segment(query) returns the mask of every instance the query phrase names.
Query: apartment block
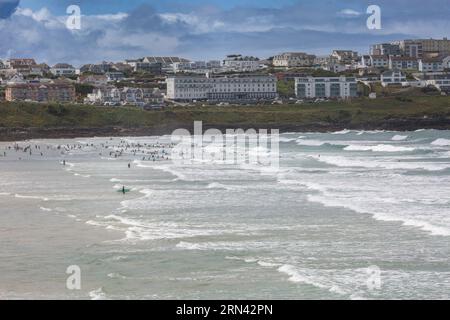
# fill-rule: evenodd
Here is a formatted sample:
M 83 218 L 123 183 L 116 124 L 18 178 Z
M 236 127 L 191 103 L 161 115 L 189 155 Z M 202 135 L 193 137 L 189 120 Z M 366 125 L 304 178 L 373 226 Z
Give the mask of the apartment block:
M 370 54 L 372 55 L 376 55 L 381 56 L 379 55 L 396 56 L 400 56 L 401 54 L 400 46 L 397 42 L 397 44 L 393 43 L 384 43 L 380 44 L 376 44 L 371 46 L 370 50 Z
M 357 82 L 355 78 L 341 76 L 343 77 L 308 77 L 296 78 L 295 85 L 295 90 L 297 98 L 304 98 L 308 99 L 319 98 L 338 98 L 345 99 L 357 96 Z
M 273 66 L 278 67 L 305 67 L 314 65 L 316 56 L 301 52 L 287 52 L 274 56 L 273 61 Z
M 409 57 L 404 57 L 390 56 L 389 59 L 389 69 L 408 70 L 418 70 L 419 66 L 419 61 L 417 58 Z
M 210 77 L 206 76 L 190 76 L 170 77 L 166 79 L 167 87 L 167 99 L 182 101 L 203 100 L 225 101 L 246 100 L 260 100 L 273 99 L 277 98 L 277 80 L 275 76 L 263 76 L 253 75 L 241 76 Z
M 6 86 L 5 95 L 6 101 L 22 101 L 45 102 L 70 102 L 75 100 L 76 96 L 74 85 L 63 83 L 25 83 L 21 84 L 14 84 Z
M 252 72 L 258 70 L 260 67 L 260 62 L 258 58 L 254 57 L 243 56 L 238 54 L 239 55 L 228 55 L 223 61 L 223 65 L 224 71 L 245 72 Z
M 381 56 L 375 55 L 371 55 L 370 58 L 370 66 L 377 68 L 388 68 L 389 66 L 389 57 L 384 55 L 379 55 Z
M 441 72 L 445 70 L 447 68 L 449 68 L 450 56 L 446 57 L 440 56 L 436 57 L 430 58 L 423 58 L 419 60 L 419 71 L 422 72 Z

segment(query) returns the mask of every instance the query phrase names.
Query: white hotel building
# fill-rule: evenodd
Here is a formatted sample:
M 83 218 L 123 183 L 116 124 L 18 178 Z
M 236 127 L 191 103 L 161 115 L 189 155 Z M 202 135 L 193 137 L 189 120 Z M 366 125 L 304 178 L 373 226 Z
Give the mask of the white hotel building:
M 358 96 L 357 95 L 357 80 L 353 77 L 345 77 L 343 76 L 339 77 L 322 77 L 318 78 L 312 77 L 295 78 L 295 91 L 298 98 L 312 99 L 315 98 L 339 98 L 344 99 Z
M 243 100 L 266 100 L 278 98 L 277 89 L 277 81 L 275 76 L 240 75 L 242 76 L 226 76 L 220 77 L 198 76 L 182 76 L 170 77 L 166 78 L 167 90 L 166 98 L 172 100 L 181 101 L 204 100 L 224 101 Z

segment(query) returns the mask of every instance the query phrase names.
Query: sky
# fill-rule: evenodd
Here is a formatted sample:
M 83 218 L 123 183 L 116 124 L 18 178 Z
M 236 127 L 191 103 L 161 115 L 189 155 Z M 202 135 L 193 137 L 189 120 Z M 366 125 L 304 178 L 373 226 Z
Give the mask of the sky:
M 178 56 L 194 60 L 221 59 L 228 54 L 255 55 L 263 59 L 285 51 L 303 51 L 319 55 L 329 54 L 333 49 L 351 49 L 364 53 L 368 52 L 370 44 L 408 38 L 435 38 L 450 37 L 450 0 L 253 0 L 0 0 L 0 58 L 21 57 L 33 57 L 50 65 L 61 62 L 67 62 L 77 66 L 87 63 L 97 63 L 103 61 L 114 61 L 156 55 Z M 66 27 L 68 5 L 78 5 L 81 10 L 81 30 L 71 30 Z M 381 30 L 368 29 L 366 23 L 369 16 L 367 9 L 369 5 L 378 5 L 381 10 Z

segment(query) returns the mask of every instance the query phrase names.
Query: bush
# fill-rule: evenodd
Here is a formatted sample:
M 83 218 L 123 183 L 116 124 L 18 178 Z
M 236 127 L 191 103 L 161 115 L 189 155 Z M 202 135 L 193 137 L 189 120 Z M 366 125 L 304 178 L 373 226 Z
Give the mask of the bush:
M 47 108 L 47 112 L 52 115 L 55 116 L 60 117 L 66 115 L 68 112 L 67 108 L 61 105 L 48 105 Z

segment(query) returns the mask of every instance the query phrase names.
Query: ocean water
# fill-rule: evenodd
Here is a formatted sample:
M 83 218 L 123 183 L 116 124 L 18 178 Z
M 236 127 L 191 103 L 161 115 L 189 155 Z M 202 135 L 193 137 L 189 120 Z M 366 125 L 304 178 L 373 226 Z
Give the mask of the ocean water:
M 450 131 L 420 130 L 414 132 L 344 131 L 331 133 L 288 133 L 280 135 L 280 169 L 262 170 L 249 166 L 231 166 L 201 162 L 181 165 L 166 159 L 171 137 L 88 138 L 65 140 L 20 141 L 16 152 L 13 143 L 0 143 L 0 299 L 381 299 L 450 299 Z M 66 269 L 73 265 L 79 266 L 81 273 L 81 290 L 68 290 Z M 132 190 L 127 195 L 117 192 L 123 185 Z M 126 144 L 135 146 L 122 150 Z

